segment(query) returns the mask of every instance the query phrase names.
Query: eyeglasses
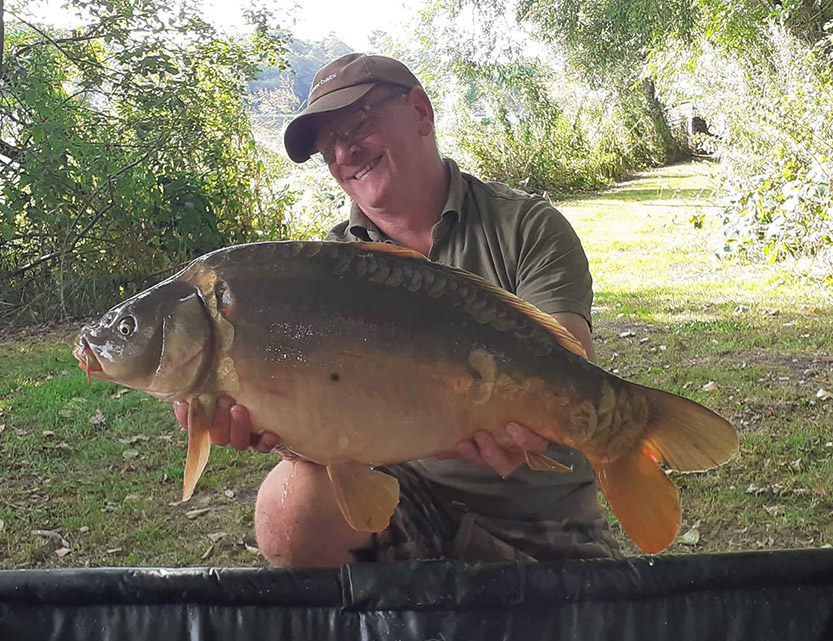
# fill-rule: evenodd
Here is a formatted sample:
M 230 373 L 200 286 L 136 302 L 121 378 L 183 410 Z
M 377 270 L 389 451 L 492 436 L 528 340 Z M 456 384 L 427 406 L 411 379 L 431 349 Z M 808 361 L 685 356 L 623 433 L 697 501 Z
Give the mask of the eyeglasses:
M 320 135 L 316 141 L 314 147 L 315 152 L 312 156 L 316 163 L 323 166 L 332 164 L 335 160 L 335 139 L 340 139 L 348 146 L 355 144 L 375 132 L 377 123 L 368 112 L 388 102 L 408 94 L 408 92 L 403 90 L 387 96 L 372 103 L 365 104 L 351 114 L 337 127 L 324 134 Z

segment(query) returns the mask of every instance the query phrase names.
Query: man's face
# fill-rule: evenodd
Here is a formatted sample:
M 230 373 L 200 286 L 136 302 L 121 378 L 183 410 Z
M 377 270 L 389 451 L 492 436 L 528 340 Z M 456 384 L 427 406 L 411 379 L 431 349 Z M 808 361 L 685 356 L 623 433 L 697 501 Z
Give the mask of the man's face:
M 418 175 L 419 160 L 424 148 L 424 137 L 420 132 L 425 130 L 424 117 L 406 90 L 392 87 L 375 87 L 358 104 L 323 118 L 319 126 L 316 148 L 323 151 L 330 172 L 345 192 L 364 209 L 381 209 L 396 205 L 397 186 Z M 362 105 L 372 105 L 369 109 L 362 110 Z

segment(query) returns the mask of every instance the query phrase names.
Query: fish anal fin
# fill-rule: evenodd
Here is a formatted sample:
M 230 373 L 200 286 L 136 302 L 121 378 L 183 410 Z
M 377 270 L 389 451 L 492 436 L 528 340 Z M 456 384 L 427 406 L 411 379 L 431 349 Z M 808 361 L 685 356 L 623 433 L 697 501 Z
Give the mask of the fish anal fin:
M 189 398 L 188 425 L 188 449 L 184 475 L 182 501 L 187 501 L 191 498 L 195 487 L 205 468 L 209 457 L 211 444 L 210 429 L 213 422 L 217 397 L 208 395 L 201 395 Z
M 635 448 L 614 461 L 603 465 L 595 465 L 599 485 L 614 513 L 625 531 L 642 551 L 648 553 L 660 553 L 672 544 L 680 530 L 681 516 L 678 490 L 657 463 L 642 448 Z
M 374 470 L 366 465 L 355 463 L 338 463 L 327 466 L 327 472 L 332 483 L 337 503 L 347 523 L 356 531 L 369 532 L 378 532 L 384 530 L 389 524 L 390 518 L 399 502 L 399 483 L 397 479 L 385 473 Z
M 572 466 L 566 466 L 555 460 L 543 454 L 531 451 L 525 451 L 525 461 L 531 470 L 560 473 L 568 473 L 573 471 Z

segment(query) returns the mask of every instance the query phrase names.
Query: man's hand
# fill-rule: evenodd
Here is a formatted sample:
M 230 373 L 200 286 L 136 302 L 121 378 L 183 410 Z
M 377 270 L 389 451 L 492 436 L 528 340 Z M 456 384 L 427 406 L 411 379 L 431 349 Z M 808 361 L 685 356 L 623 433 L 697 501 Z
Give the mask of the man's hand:
M 521 464 L 512 460 L 507 452 L 497 444 L 492 434 L 486 431 L 478 431 L 471 440 L 464 440 L 457 443 L 454 450 L 435 455 L 437 459 L 461 458 L 471 463 L 493 469 L 504 478 L 510 475 Z M 516 446 L 523 450 L 544 454 L 549 444 L 547 440 L 522 425 L 515 423 L 511 423 L 506 426 L 506 431 Z
M 231 445 L 235 450 L 243 451 L 252 448 L 264 453 L 273 452 L 281 444 L 278 436 L 269 432 L 261 434 L 253 433 L 249 414 L 245 407 L 236 404 L 234 399 L 225 395 L 217 401 L 214 420 L 210 430 L 211 440 L 213 444 L 224 446 Z M 189 404 L 184 401 L 177 401 L 174 405 L 174 409 L 177 420 L 186 430 Z

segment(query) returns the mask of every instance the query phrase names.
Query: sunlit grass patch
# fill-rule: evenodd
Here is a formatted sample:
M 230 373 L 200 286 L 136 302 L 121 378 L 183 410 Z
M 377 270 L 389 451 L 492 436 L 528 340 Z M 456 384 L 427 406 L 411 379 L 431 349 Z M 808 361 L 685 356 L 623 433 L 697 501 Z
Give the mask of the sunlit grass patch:
M 708 166 L 685 166 L 649 172 L 600 196 L 559 205 L 580 234 L 589 257 L 595 283 L 594 324 L 599 364 L 626 379 L 672 391 L 707 405 L 730 420 L 740 431 L 741 453 L 722 468 L 702 474 L 672 476 L 682 492 L 684 531 L 695 528 L 697 535 L 671 547 L 674 552 L 758 549 L 833 545 L 833 401 L 817 397 L 820 392 L 833 390 L 833 292 L 814 281 L 805 280 L 777 265 L 718 259 L 714 251 L 720 241 L 708 174 Z M 703 229 L 696 229 L 689 220 L 701 213 L 703 203 L 708 207 Z M 638 552 L 618 529 L 624 550 Z M 651 194 L 661 194 L 648 207 L 641 199 Z M 682 197 L 677 203 L 666 199 L 675 193 Z

